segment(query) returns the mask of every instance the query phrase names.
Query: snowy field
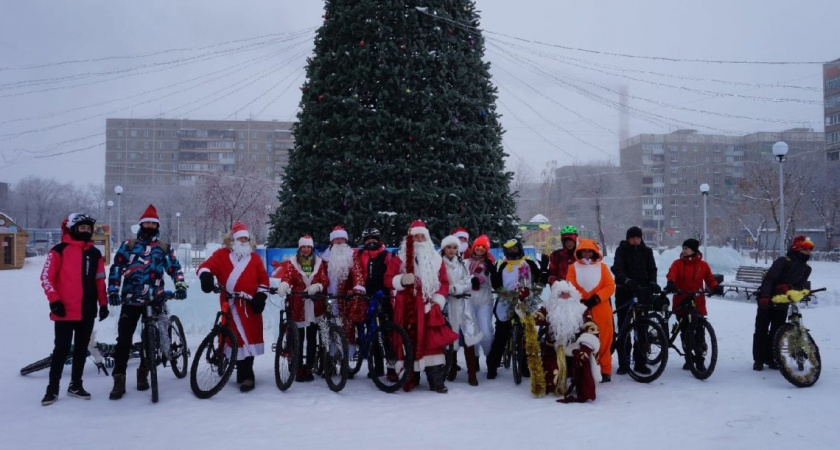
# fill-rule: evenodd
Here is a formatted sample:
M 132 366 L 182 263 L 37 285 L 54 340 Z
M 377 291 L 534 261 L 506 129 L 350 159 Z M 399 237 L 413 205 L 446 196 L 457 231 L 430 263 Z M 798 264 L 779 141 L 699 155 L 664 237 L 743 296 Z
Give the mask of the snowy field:
M 18 369 L 51 353 L 53 334 L 47 303 L 38 281 L 43 258 L 30 258 L 22 271 L 0 271 L 0 281 L 7 308 L 2 320 L 2 409 L 0 413 L 0 449 L 213 448 L 291 448 L 302 445 L 313 448 L 443 448 L 476 449 L 552 447 L 598 449 L 672 448 L 685 449 L 823 449 L 838 448 L 840 407 L 840 263 L 813 263 L 812 286 L 829 288 L 816 305 L 803 311 L 805 320 L 821 350 L 823 367 L 821 378 L 813 388 L 794 388 L 777 371 L 752 372 L 751 345 L 755 306 L 732 293 L 709 301 L 710 320 L 718 335 L 719 357 L 715 373 L 706 381 L 697 380 L 678 363 L 675 352 L 663 376 L 649 385 L 638 384 L 626 376 L 613 376 L 613 383 L 599 385 L 595 403 L 560 405 L 553 397 L 531 398 L 526 381 L 515 387 L 509 370 L 502 369 L 497 380 L 486 380 L 483 369 L 478 387 L 469 386 L 462 371 L 446 396 L 429 392 L 426 380 L 412 393 L 381 394 L 362 372 L 340 393 L 331 393 L 323 380 L 294 384 L 288 392 L 279 392 L 273 381 L 273 353 L 256 358 L 257 388 L 242 395 L 233 382 L 211 400 L 199 400 L 190 391 L 188 378 L 177 380 L 169 369 L 159 372 L 161 402 L 152 405 L 149 393 L 134 390 L 136 359 L 129 362 L 127 395 L 121 401 L 110 401 L 111 378 L 98 374 L 90 361 L 86 367 L 84 385 L 93 397 L 90 402 L 65 396 L 71 369 L 66 365 L 58 403 L 45 408 L 39 405 L 47 384 L 47 370 L 21 377 Z M 198 279 L 189 273 L 189 300 L 171 303 L 171 312 L 182 317 L 192 349 L 210 328 L 218 305 L 216 296 L 200 293 Z M 753 263 L 711 251 L 714 270 L 731 279 L 738 265 Z M 118 311 L 113 309 L 110 318 L 96 325 L 98 341 L 115 342 Z M 276 339 L 276 306 L 267 306 L 266 342 Z M 674 256 L 666 252 L 659 260 L 661 282 Z

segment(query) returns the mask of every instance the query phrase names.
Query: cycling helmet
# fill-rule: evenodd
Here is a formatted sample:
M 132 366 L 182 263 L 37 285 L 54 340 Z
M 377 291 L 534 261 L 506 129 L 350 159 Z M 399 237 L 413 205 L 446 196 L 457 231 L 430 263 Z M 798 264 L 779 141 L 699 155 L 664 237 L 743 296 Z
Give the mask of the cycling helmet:
M 381 240 L 381 235 L 380 231 L 376 228 L 366 228 L 362 233 L 362 242 L 366 241 L 369 239 L 374 239 L 382 241 Z
M 81 213 L 73 213 L 68 216 L 67 221 L 67 226 L 70 230 L 79 225 L 86 224 L 92 227 L 95 225 L 96 221 L 91 217 L 85 214 Z
M 561 235 L 571 235 L 569 234 L 577 235 L 578 231 L 576 227 L 572 225 L 569 225 L 562 227 L 560 231 Z

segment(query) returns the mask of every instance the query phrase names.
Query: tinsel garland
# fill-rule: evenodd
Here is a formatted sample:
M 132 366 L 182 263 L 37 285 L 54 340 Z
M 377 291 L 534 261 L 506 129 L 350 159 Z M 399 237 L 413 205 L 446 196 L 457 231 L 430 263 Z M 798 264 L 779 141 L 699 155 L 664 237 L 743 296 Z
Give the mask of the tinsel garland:
M 777 295 L 772 298 L 772 302 L 781 304 L 788 303 L 792 301 L 796 303 L 802 300 L 806 296 L 811 292 L 807 289 L 799 290 L 794 290 L 790 289 L 784 294 Z
M 525 338 L 525 347 L 527 358 L 528 367 L 530 372 L 530 385 L 531 393 L 535 398 L 539 398 L 545 395 L 546 385 L 545 374 L 541 364 L 539 342 L 538 343 L 537 331 L 534 318 L 528 313 L 523 319 Z

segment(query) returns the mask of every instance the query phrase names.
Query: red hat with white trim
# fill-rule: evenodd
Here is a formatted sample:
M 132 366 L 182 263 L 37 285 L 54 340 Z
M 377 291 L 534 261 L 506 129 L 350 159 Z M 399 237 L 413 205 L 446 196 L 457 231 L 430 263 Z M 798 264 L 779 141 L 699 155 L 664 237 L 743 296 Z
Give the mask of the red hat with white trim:
M 311 235 L 304 235 L 299 239 L 298 246 L 299 248 L 303 246 L 307 246 L 314 247 L 314 241 Z
M 451 235 L 452 235 L 458 238 L 463 238 L 468 240 L 469 238 L 469 234 L 468 230 L 462 227 L 458 227 L 453 230 L 452 229 Z
M 340 238 L 349 239 L 348 234 L 344 227 L 340 225 L 336 225 L 331 232 L 329 236 L 330 240 L 331 241 L 332 241 L 337 238 Z
M 247 227 L 245 223 L 241 222 L 235 222 L 231 229 L 231 235 L 234 240 L 240 237 L 248 237 L 250 240 L 250 234 Z
M 419 219 L 412 222 L 409 230 L 409 234 L 414 235 L 421 234 L 425 235 L 427 239 L 430 239 L 430 235 L 425 223 Z
M 159 225 L 160 223 L 159 217 L 157 213 L 156 209 L 151 203 L 144 212 L 141 217 L 138 223 L 141 224 L 145 222 L 153 222 Z

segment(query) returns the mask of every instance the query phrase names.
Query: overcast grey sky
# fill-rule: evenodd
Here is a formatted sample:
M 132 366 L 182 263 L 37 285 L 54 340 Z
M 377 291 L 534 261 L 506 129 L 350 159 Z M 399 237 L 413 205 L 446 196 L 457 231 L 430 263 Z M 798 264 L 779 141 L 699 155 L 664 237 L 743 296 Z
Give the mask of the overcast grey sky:
M 821 64 L 779 65 L 677 62 L 576 51 L 557 47 L 561 46 L 640 56 L 658 56 L 682 59 L 753 61 L 826 61 L 840 58 L 840 0 L 571 1 L 567 0 L 477 0 L 487 43 L 486 53 L 499 93 L 505 148 L 511 154 L 510 169 L 524 159 L 537 173 L 551 159 L 563 164 L 618 158 L 619 114 L 614 104 L 623 85 L 628 89 L 632 109 L 629 134 L 669 132 L 679 127 L 731 134 L 778 130 L 804 126 L 823 131 Z M 14 182 L 31 174 L 84 184 L 104 182 L 104 118 L 159 116 L 199 119 L 244 118 L 294 120 L 299 100 L 305 59 L 312 51 L 312 30 L 322 23 L 322 0 L 220 0 L 28 1 L 0 0 L 0 181 Z M 197 48 L 264 35 L 299 31 L 298 36 L 277 36 L 284 40 L 211 59 L 206 58 L 122 73 L 122 79 L 106 72 L 185 58 L 236 46 L 232 44 L 201 50 Z M 149 57 L 68 64 L 21 70 L 23 66 L 115 56 L 140 55 L 172 49 L 190 49 Z M 79 76 L 94 71 L 100 76 L 45 83 L 36 80 Z M 85 150 L 49 157 L 42 156 L 79 149 Z M 240 42 L 239 46 L 262 42 L 266 39 Z

